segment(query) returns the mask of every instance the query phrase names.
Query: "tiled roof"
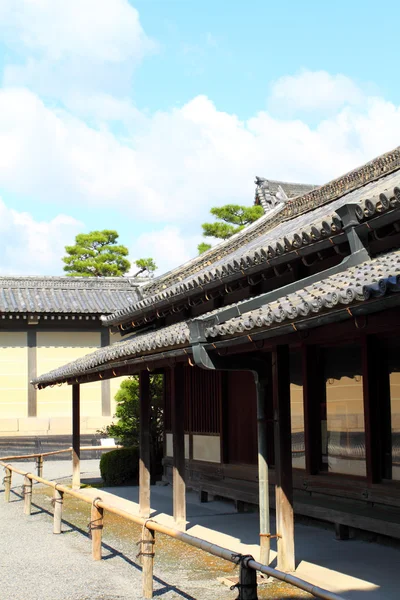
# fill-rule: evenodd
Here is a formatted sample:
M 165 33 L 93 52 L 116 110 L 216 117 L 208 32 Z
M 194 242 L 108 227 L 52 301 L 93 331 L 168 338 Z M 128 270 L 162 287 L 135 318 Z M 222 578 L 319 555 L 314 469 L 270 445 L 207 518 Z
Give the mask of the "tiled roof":
M 271 192 L 275 194 L 279 191 L 279 187 L 281 187 L 285 193 L 288 198 L 294 198 L 305 194 L 318 187 L 318 186 L 310 184 L 296 183 L 285 182 L 273 180 L 268 179 L 269 188 Z
M 358 216 L 360 223 L 400 205 L 400 170 L 355 190 L 336 200 L 289 220 L 275 224 L 283 209 L 279 207 L 229 240 L 230 244 L 220 244 L 217 248 L 219 253 L 210 261 L 205 260 L 195 273 L 190 265 L 187 271 L 182 267 L 176 271 L 172 285 L 149 296 L 149 286 L 144 287 L 144 297 L 137 302 L 104 318 L 104 322 L 110 325 L 119 323 L 129 319 L 134 319 L 144 311 L 152 310 L 181 295 L 187 296 L 214 282 L 218 284 L 223 283 L 225 278 L 236 274 L 242 276 L 258 265 L 268 262 L 276 257 L 293 252 L 320 240 L 332 238 L 342 231 L 342 222 L 336 212 L 339 207 L 351 203 L 358 205 Z
M 309 318 L 328 310 L 339 309 L 355 303 L 365 302 L 372 298 L 382 297 L 388 293 L 400 291 L 400 249 L 369 261 L 322 280 L 298 291 L 282 297 L 257 309 L 218 325 L 211 327 L 206 330 L 207 337 L 230 336 L 252 331 L 257 329 L 277 327 L 286 321 L 294 323 L 300 320 Z
M 128 338 L 97 350 L 66 365 L 58 368 L 33 380 L 36 384 L 57 382 L 78 376 L 85 372 L 96 368 L 106 364 L 151 353 L 157 353 L 170 347 L 188 346 L 189 342 L 189 330 L 186 322 L 182 322 L 157 330 L 153 330 L 143 333 L 131 335 Z
M 164 290 L 184 277 L 197 272 L 208 266 L 218 259 L 221 254 L 225 256 L 234 250 L 247 243 L 250 235 L 253 239 L 271 229 L 283 221 L 292 219 L 294 217 L 336 200 L 353 191 L 363 187 L 391 173 L 400 169 L 400 146 L 393 150 L 377 157 L 371 161 L 313 190 L 298 196 L 279 206 L 277 210 L 262 218 L 239 233 L 215 246 L 200 256 L 194 258 L 183 265 L 155 279 L 149 284 L 144 286 L 144 296 L 153 295 Z M 268 180 L 271 184 L 274 180 Z
M 139 299 L 138 288 L 138 283 L 122 277 L 118 278 L 54 277 L 0 277 L 0 313 L 87 313 L 98 314 L 111 313 L 135 302 Z
M 299 291 L 282 297 L 278 300 L 264 305 L 258 310 L 249 312 L 241 316 L 207 329 L 206 334 L 210 341 L 217 337 L 246 335 L 253 330 L 276 328 L 285 323 L 295 323 L 312 318 L 318 314 L 364 303 L 374 298 L 400 291 L 400 250 L 386 254 L 323 280 Z M 37 378 L 34 383 L 41 385 L 64 382 L 101 367 L 116 362 L 164 352 L 171 349 L 190 347 L 190 338 L 188 322 L 182 322 L 160 329 L 132 335 L 125 340 L 103 348 Z M 201 317 L 210 317 L 226 309 L 222 308 Z

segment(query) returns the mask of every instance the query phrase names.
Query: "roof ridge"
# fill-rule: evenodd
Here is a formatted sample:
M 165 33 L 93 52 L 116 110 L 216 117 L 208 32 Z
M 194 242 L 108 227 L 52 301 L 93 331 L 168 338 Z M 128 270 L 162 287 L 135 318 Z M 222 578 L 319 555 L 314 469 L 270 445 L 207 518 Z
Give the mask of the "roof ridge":
M 394 149 L 377 157 L 366 163 L 356 168 L 305 194 L 289 200 L 285 204 L 285 208 L 283 214 L 286 219 L 290 219 L 303 213 L 328 203 L 341 197 L 348 193 L 366 185 L 394 171 L 400 169 L 400 145 Z

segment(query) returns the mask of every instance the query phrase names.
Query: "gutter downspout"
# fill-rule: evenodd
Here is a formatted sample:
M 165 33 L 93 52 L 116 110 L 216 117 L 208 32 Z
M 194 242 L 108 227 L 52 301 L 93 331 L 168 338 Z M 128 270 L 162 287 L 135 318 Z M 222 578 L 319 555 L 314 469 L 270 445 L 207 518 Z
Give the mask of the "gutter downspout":
M 203 345 L 206 341 L 205 332 L 207 324 L 196 319 L 189 323 L 190 336 L 195 364 L 202 368 L 209 370 L 236 371 L 250 371 L 253 375 L 256 389 L 257 405 L 257 430 L 258 464 L 259 502 L 260 526 L 260 563 L 268 565 L 270 561 L 270 541 L 271 537 L 270 526 L 269 481 L 269 471 L 267 459 L 267 424 L 266 397 L 268 386 L 272 379 L 271 374 L 271 363 L 268 355 L 222 357 L 214 355 L 212 357 L 208 354 Z
M 363 242 L 355 230 L 359 222 L 356 215 L 358 205 L 349 204 L 341 207 L 336 211 L 343 223 L 343 228 L 347 235 L 351 253 L 338 265 L 316 274 L 278 289 L 274 290 L 222 310 L 212 316 L 196 318 L 189 322 L 190 342 L 192 349 L 194 361 L 197 366 L 210 370 L 225 370 L 229 371 L 247 370 L 253 372 L 257 396 L 258 463 L 260 527 L 260 563 L 268 565 L 270 556 L 270 537 L 269 480 L 267 457 L 267 440 L 265 398 L 268 381 L 268 376 L 266 372 L 266 359 L 261 356 L 239 356 L 221 357 L 214 353 L 210 354 L 205 347 L 207 343 L 206 329 L 248 312 L 328 277 L 370 260 L 369 254 Z

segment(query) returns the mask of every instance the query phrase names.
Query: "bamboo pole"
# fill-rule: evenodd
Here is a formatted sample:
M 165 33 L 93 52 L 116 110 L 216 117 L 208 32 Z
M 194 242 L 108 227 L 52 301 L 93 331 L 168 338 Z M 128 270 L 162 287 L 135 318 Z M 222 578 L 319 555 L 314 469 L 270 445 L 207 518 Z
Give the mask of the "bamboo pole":
M 91 512 L 91 518 L 90 529 L 92 541 L 92 555 L 93 559 L 97 561 L 102 559 L 102 540 L 103 522 L 104 509 L 97 505 L 97 500 L 99 499 L 94 499 L 92 503 Z
M 0 461 L 21 460 L 37 458 L 41 456 L 44 457 L 71 452 L 72 450 L 72 446 L 67 448 L 55 451 L 37 454 L 22 455 L 8 456 L 4 457 L 0 457 Z M 114 446 L 81 446 L 79 451 L 91 451 L 95 450 L 104 451 L 109 451 L 124 448 L 120 445 L 116 445 Z
M 153 599 L 153 575 L 154 561 L 155 539 L 155 532 L 149 529 L 144 525 L 143 527 L 141 545 L 142 567 L 142 585 L 143 597 L 146 599 Z
M 54 486 L 53 504 L 54 508 L 54 512 L 53 533 L 56 534 L 61 534 L 62 530 L 62 519 L 63 503 L 63 499 L 64 493 Z
M 222 547 L 211 543 L 174 528 L 164 525 L 153 520 L 147 520 L 105 503 L 101 500 L 96 500 L 97 507 L 101 508 L 114 514 L 145 527 L 152 531 L 161 533 L 235 564 L 239 565 L 244 556 Z M 314 596 L 323 600 L 344 600 L 344 598 L 334 593 L 314 585 L 295 576 L 278 570 L 251 559 L 247 562 L 247 567 L 256 570 L 266 575 L 290 584 L 311 594 Z M 27 476 L 33 480 L 51 487 L 56 488 L 64 493 L 81 500 L 89 504 L 93 504 L 93 498 L 79 491 L 73 490 L 58 483 L 49 481 L 29 473 L 24 472 L 12 466 L 0 462 L 0 466 L 7 467 L 13 472 Z
M 5 488 L 5 501 L 8 502 L 10 501 L 10 495 L 12 476 L 12 471 L 9 467 L 5 466 L 4 486 Z
M 23 488 L 24 492 L 24 514 L 29 515 L 31 514 L 32 492 L 32 480 L 28 477 L 28 473 L 24 478 L 24 484 Z

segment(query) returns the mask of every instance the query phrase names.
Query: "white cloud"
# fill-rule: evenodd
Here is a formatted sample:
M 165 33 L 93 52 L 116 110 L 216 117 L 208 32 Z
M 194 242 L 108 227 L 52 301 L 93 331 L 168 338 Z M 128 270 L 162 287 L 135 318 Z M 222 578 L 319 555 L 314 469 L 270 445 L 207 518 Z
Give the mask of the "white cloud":
M 341 74 L 333 75 L 325 71 L 316 71 L 302 70 L 298 74 L 283 76 L 273 83 L 269 100 L 272 107 L 291 111 L 337 110 L 346 105 L 358 105 L 364 101 L 364 95 L 362 91 L 353 80 Z
M 201 235 L 187 236 L 180 228 L 173 226 L 167 226 L 159 230 L 154 230 L 139 236 L 130 250 L 130 255 L 132 263 L 139 258 L 153 257 L 157 266 L 157 273 L 163 273 L 180 265 L 194 257 L 197 253 L 197 246 L 202 240 Z M 131 272 L 135 274 L 135 267 L 132 267 Z
M 62 261 L 65 245 L 72 243 L 76 234 L 82 229 L 83 225 L 77 220 L 66 215 L 61 214 L 49 221 L 37 221 L 28 213 L 23 213 L 8 208 L 0 197 L 0 233 L 2 242 L 0 246 L 0 275 L 46 275 L 63 274 Z
M 245 122 L 230 114 L 218 111 L 209 99 L 201 95 L 179 109 L 157 113 L 151 117 L 139 114 L 134 134 L 119 138 L 106 128 L 94 128 L 65 111 L 50 109 L 35 95 L 25 90 L 7 89 L 0 92 L 0 186 L 11 193 L 29 195 L 43 201 L 56 202 L 61 206 L 91 206 L 95 208 L 108 207 L 136 218 L 185 224 L 188 233 L 198 231 L 211 206 L 229 202 L 250 203 L 254 193 L 254 175 L 258 175 L 295 181 L 322 183 L 397 145 L 400 135 L 400 108 L 379 98 L 366 101 L 366 109 L 346 108 L 312 128 L 301 120 L 280 120 L 263 111 Z M 111 111 L 112 103 L 103 109 Z
M 3 0 L 0 15 L 0 31 L 6 44 L 20 56 L 26 56 L 25 62 L 6 65 L 3 81 L 8 86 L 24 85 L 46 96 L 64 98 L 70 90 L 111 92 L 115 94 L 124 94 L 130 91 L 132 72 L 146 54 L 155 50 L 156 44 L 148 38 L 142 28 L 137 10 L 126 0 Z

